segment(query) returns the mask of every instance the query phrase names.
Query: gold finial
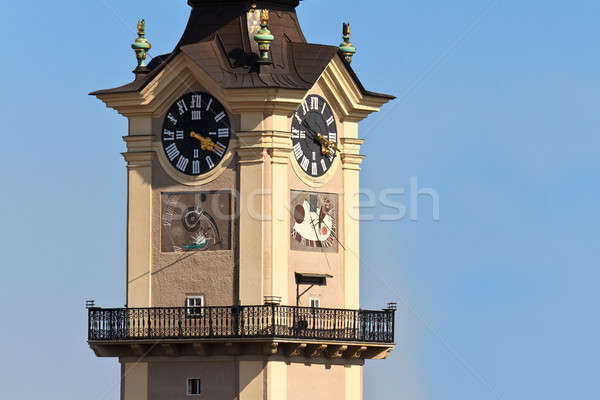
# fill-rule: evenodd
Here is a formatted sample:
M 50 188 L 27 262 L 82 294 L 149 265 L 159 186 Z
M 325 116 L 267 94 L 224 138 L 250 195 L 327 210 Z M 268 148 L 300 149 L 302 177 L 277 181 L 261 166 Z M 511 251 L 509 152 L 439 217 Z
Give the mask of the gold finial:
M 350 23 L 343 23 L 343 42 L 340 44 L 339 49 L 342 54 L 348 62 L 348 63 L 352 63 L 352 58 L 357 51 L 356 47 L 350 42 Z
M 137 71 L 142 71 L 146 66 L 146 59 L 148 51 L 151 49 L 151 45 L 145 37 L 145 19 L 138 20 L 137 27 L 138 37 L 132 45 L 133 50 L 134 49 L 138 63 Z
M 145 19 L 142 19 L 138 21 L 137 28 L 138 34 L 141 38 L 142 37 L 145 35 Z
M 259 56 L 259 63 L 265 64 L 270 63 L 269 57 L 269 53 L 271 48 L 271 44 L 274 40 L 274 37 L 268 28 L 269 16 L 269 11 L 266 9 L 262 9 L 260 15 L 260 23 L 261 29 L 257 31 L 254 37 L 255 41 L 258 43 L 260 55 Z
M 263 9 L 260 16 L 261 24 L 268 25 L 269 19 L 269 12 L 267 9 Z

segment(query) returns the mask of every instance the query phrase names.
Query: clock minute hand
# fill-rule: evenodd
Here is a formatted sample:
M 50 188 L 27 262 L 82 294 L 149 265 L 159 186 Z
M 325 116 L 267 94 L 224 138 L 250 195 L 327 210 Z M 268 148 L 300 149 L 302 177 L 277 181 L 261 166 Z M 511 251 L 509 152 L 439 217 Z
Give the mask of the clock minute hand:
M 311 133 L 311 135 L 309 135 L 311 139 L 316 140 L 316 133 L 305 121 L 301 124 L 307 129 L 307 131 Z

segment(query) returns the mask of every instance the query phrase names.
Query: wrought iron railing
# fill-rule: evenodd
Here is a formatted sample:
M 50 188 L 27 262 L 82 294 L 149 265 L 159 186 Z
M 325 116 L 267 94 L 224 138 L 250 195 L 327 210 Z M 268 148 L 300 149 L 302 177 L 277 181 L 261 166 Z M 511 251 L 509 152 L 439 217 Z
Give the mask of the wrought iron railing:
M 136 308 L 110 309 L 90 308 L 88 312 L 88 340 L 93 341 L 109 341 L 167 339 L 253 338 L 284 338 L 355 342 L 394 343 L 394 317 L 395 313 L 393 309 L 378 311 L 313 308 L 273 305 L 254 306 L 157 308 Z

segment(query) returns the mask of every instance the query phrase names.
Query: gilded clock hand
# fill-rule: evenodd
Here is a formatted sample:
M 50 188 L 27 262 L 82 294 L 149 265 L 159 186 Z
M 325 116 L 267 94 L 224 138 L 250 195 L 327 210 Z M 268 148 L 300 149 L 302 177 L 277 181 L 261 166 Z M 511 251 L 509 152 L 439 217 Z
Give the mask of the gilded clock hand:
M 193 131 L 189 133 L 191 137 L 200 141 L 201 145 L 201 150 L 214 152 L 220 155 L 222 155 L 226 148 L 219 143 L 215 143 L 211 138 L 205 137 Z
M 307 130 L 307 131 L 311 133 L 311 135 L 308 135 L 311 139 L 316 140 L 316 133 L 309 125 L 306 121 L 303 121 L 302 126 L 304 126 Z
M 329 140 L 325 138 L 322 134 L 318 133 L 317 132 L 316 138 L 318 142 L 321 146 L 321 151 L 324 156 L 329 156 L 333 155 L 333 150 L 340 151 L 336 144 Z
M 201 149 L 204 151 L 214 151 L 215 146 L 216 146 L 212 139 L 203 136 L 193 131 L 189 133 L 191 137 L 200 141 L 201 145 Z

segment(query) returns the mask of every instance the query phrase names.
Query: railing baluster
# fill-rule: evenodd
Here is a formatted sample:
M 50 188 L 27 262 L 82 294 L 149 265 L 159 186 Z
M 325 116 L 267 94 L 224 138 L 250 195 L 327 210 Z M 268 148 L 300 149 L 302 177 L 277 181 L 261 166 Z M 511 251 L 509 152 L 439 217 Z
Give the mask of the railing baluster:
M 274 305 L 256 306 L 202 307 L 200 311 L 183 308 L 102 309 L 96 308 L 88 310 L 88 340 L 114 340 L 159 338 L 270 337 L 282 337 L 304 339 L 322 339 L 326 340 L 392 343 L 394 339 L 395 325 L 395 310 L 375 311 L 330 309 Z

